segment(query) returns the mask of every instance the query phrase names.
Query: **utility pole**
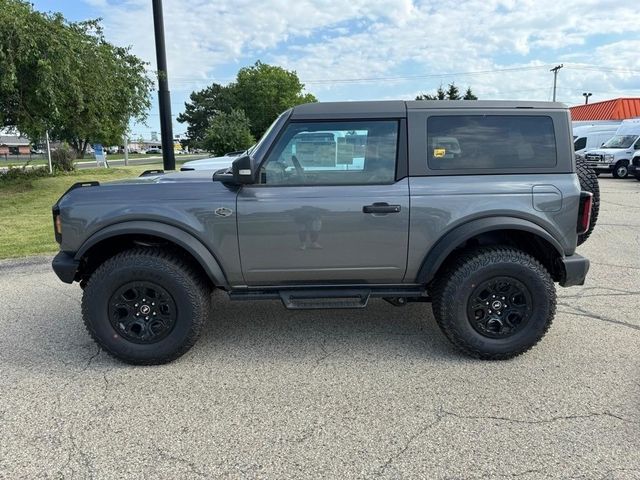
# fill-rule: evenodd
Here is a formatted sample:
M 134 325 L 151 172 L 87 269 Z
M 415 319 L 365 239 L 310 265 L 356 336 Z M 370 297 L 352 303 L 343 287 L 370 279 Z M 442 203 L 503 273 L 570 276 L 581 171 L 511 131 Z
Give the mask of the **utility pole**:
M 172 120 L 170 101 L 170 93 L 168 87 L 168 79 L 165 44 L 162 0 L 152 0 L 154 24 L 155 40 L 158 76 L 158 94 L 161 132 L 161 136 L 163 160 L 163 166 L 164 170 L 175 170 L 175 157 L 173 145 Z
M 592 97 L 592 93 L 590 92 L 583 92 L 583 96 L 585 97 L 585 105 L 588 104 L 588 100 L 591 95 Z
M 51 155 L 49 132 L 50 131 L 46 130 L 46 144 L 48 161 L 49 173 L 53 174 L 52 162 Z
M 123 137 L 124 143 L 124 165 L 127 166 L 128 166 L 128 137 L 126 133 L 125 133 Z
M 550 70 L 550 71 L 554 73 L 553 93 L 553 102 L 557 101 L 556 100 L 556 96 L 557 76 L 558 72 L 562 67 L 563 69 L 563 64 L 560 64 Z

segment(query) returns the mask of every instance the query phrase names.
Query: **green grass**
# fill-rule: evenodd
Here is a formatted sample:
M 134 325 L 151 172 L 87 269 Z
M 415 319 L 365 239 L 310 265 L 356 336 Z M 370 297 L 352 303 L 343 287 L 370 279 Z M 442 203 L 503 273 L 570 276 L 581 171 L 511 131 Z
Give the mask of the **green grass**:
M 21 179 L 13 181 L 0 181 L 0 246 L 0 259 L 55 252 L 59 247 L 54 238 L 51 207 L 70 186 L 77 182 L 94 180 L 107 181 L 137 176 L 149 166 L 120 167 L 107 169 L 86 169 L 63 175 L 32 179 Z

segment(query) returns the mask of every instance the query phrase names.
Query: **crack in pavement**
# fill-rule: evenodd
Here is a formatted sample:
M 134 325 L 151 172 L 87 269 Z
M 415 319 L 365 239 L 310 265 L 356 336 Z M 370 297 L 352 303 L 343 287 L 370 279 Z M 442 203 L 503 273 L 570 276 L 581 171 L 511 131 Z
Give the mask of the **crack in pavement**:
M 98 349 L 96 353 L 91 356 L 88 360 L 86 364 L 82 369 L 81 372 L 83 372 L 87 370 L 90 366 L 93 360 L 99 356 L 102 351 L 101 347 L 98 346 Z
M 402 447 L 394 454 L 387 459 L 377 470 L 376 476 L 382 476 L 391 465 L 406 452 L 415 440 L 449 416 L 460 419 L 475 420 L 492 420 L 520 424 L 545 424 L 560 421 L 580 420 L 589 418 L 606 417 L 616 419 L 625 423 L 640 424 L 640 421 L 631 420 L 607 411 L 603 412 L 592 412 L 585 414 L 566 415 L 540 419 L 530 420 L 512 418 L 495 416 L 483 416 L 465 415 L 440 409 L 436 415 L 436 419 L 432 422 L 420 428 L 414 434 L 410 435 Z M 520 476 L 529 473 L 538 473 L 544 470 L 540 469 L 529 470 L 516 474 L 504 475 L 507 476 Z
M 544 419 L 529 420 L 517 419 L 507 417 L 491 416 L 475 416 L 458 414 L 454 412 L 444 411 L 444 414 L 463 419 L 492 420 L 502 421 L 521 424 L 541 424 L 552 423 L 557 421 L 583 419 L 599 417 L 607 417 L 616 419 L 626 423 L 636 424 L 640 424 L 640 421 L 631 420 L 607 411 L 603 412 L 592 412 L 587 414 L 577 415 L 568 415 L 552 417 Z
M 389 466 L 391 466 L 394 461 L 401 457 L 416 439 L 426 433 L 430 429 L 442 421 L 445 416 L 444 412 L 440 411 L 435 420 L 432 422 L 422 427 L 416 432 L 408 438 L 403 447 L 402 447 L 393 455 L 388 458 L 378 469 L 376 476 L 382 476 Z
M 162 450 L 158 448 L 158 455 L 164 460 L 169 460 L 180 463 L 186 466 L 192 474 L 194 474 L 201 478 L 212 478 L 208 475 L 196 466 L 195 462 L 187 460 L 181 457 L 173 455 Z
M 621 265 L 606 263 L 591 261 L 591 264 L 594 265 L 605 266 L 619 268 L 623 269 L 627 269 L 640 270 L 640 267 L 625 265 Z
M 558 305 L 572 309 L 577 312 L 563 311 L 558 311 L 559 313 L 563 313 L 578 316 L 582 316 L 606 322 L 623 326 L 636 330 L 640 330 L 640 326 L 636 325 L 626 322 L 609 318 L 596 314 L 585 309 L 581 307 L 571 305 L 567 303 L 559 302 L 558 301 Z

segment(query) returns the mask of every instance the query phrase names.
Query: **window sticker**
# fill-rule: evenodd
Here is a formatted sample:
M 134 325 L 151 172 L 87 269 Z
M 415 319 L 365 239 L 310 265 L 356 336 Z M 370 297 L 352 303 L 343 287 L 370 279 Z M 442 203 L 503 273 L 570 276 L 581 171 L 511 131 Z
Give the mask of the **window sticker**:
M 441 158 L 445 157 L 446 153 L 446 149 L 442 148 L 435 148 L 433 151 L 433 157 L 436 158 Z

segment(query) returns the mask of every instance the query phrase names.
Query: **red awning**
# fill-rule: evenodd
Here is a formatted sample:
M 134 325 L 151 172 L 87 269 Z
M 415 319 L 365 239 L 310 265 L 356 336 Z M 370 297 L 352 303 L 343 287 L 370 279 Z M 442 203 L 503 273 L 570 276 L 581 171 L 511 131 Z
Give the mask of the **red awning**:
M 604 120 L 622 120 L 631 118 L 640 117 L 640 98 L 620 98 L 611 100 L 576 106 L 570 108 L 572 120 L 577 121 Z

